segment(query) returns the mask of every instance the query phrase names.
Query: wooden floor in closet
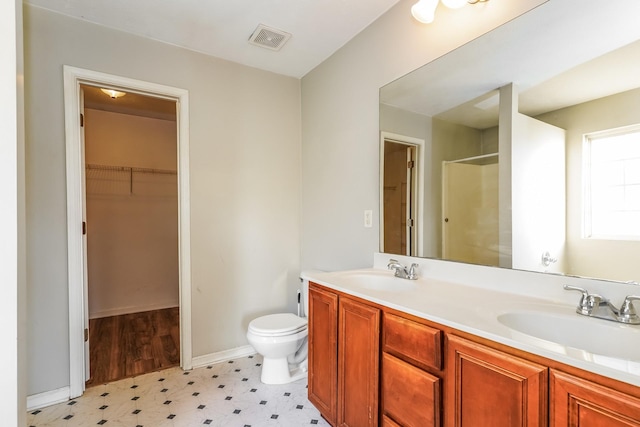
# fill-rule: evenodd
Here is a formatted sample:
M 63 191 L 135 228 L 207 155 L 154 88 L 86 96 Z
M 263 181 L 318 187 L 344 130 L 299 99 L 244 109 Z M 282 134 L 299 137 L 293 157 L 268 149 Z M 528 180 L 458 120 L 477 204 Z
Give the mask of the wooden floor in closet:
M 179 365 L 180 359 L 179 342 L 179 307 L 94 319 L 90 319 L 90 363 L 91 379 L 86 383 L 88 387 Z

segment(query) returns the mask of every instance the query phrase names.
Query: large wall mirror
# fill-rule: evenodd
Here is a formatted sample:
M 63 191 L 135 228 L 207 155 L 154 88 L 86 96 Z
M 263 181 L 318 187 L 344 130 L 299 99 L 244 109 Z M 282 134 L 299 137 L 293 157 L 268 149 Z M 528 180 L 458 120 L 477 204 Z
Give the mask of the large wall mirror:
M 640 283 L 640 83 L 640 3 L 636 0 L 616 0 L 592 6 L 578 1 L 550 1 L 380 89 L 381 199 L 381 252 L 407 254 L 475 264 Z M 419 167 L 418 171 L 397 170 L 397 164 Z

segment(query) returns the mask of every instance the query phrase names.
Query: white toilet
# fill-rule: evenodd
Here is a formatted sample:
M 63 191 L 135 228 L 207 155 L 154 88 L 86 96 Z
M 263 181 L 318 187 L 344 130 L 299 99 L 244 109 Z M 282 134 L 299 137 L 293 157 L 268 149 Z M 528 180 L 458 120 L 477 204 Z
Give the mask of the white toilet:
M 248 328 L 247 339 L 257 352 L 263 356 L 263 361 L 261 373 L 261 382 L 267 384 L 286 384 L 305 377 L 307 373 L 307 339 L 308 333 L 306 316 L 308 312 L 308 280 L 302 280 L 299 298 L 299 316 L 292 313 L 281 313 L 262 316 L 251 321 Z

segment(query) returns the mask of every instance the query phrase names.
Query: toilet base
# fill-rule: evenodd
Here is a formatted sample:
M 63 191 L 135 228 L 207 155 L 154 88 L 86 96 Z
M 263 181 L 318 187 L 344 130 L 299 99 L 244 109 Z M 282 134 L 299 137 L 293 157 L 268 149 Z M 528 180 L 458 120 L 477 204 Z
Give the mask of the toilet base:
M 287 358 L 270 358 L 264 357 L 263 360 L 261 372 L 261 382 L 265 384 L 270 384 L 274 385 L 279 384 L 286 384 L 307 377 L 307 361 L 305 360 L 296 366 L 289 365 Z

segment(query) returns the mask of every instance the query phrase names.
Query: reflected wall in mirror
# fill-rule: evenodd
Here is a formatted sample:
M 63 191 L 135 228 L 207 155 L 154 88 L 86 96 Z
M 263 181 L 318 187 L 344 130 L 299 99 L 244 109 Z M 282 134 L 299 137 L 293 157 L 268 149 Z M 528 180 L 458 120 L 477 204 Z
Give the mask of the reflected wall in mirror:
M 423 150 L 419 150 L 418 161 L 424 165 L 417 192 L 424 201 L 417 208 L 416 255 L 486 265 L 624 281 L 640 281 L 640 171 L 640 130 L 640 94 L 640 28 L 631 17 L 640 15 L 640 1 L 620 0 L 601 5 L 596 12 L 584 7 L 576 14 L 577 1 L 549 2 L 380 89 L 380 131 L 423 140 Z M 384 187 L 386 155 L 381 137 L 381 217 L 387 216 Z M 381 250 L 390 253 L 407 253 L 384 244 L 387 224 L 381 220 Z M 628 149 L 613 153 L 613 145 L 624 138 Z

